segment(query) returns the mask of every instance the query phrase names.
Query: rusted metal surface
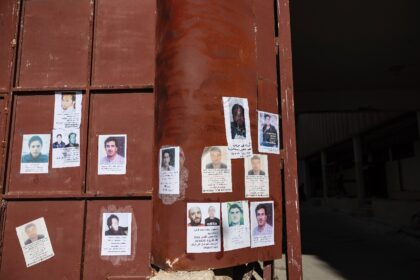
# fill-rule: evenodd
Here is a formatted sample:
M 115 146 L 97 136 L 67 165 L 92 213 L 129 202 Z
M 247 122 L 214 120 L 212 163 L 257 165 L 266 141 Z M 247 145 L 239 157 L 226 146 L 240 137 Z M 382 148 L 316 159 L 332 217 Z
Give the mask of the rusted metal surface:
M 291 41 L 290 24 L 289 0 L 277 0 L 279 27 L 279 52 L 278 52 L 280 72 L 280 90 L 282 118 L 284 159 L 284 183 L 286 228 L 287 244 L 287 255 L 286 253 L 288 279 L 293 280 L 298 279 L 302 279 L 302 262 L 300 236 L 300 225 L 299 204 L 297 174 L 296 143 L 294 102 Z
M 1 267 L 2 259 L 3 255 L 4 239 L 4 232 L 6 217 L 7 201 L 3 199 L 1 193 L 0 196 L 0 269 Z
M 3 253 L 0 275 L 0 279 L 46 279 L 79 279 L 82 249 L 83 229 L 83 223 L 84 201 L 23 201 L 21 202 L 8 202 L 7 207 Z M 16 233 L 16 227 L 20 226 L 28 222 L 41 217 L 44 217 L 54 252 L 55 256 L 30 268 L 26 268 L 21 248 Z
M 88 58 L 90 26 L 90 18 L 92 7 L 90 0 L 46 0 L 42 1 L 24 1 L 21 23 L 22 27 L 20 39 L 20 56 L 18 66 L 17 82 L 16 87 L 39 87 L 43 88 L 54 87 L 79 87 L 86 86 L 88 81 Z
M 150 256 L 152 217 L 152 204 L 151 200 L 102 200 L 98 201 L 88 201 L 87 212 L 85 242 L 83 274 L 84 279 L 134 279 L 151 275 Z M 101 256 L 102 214 L 109 212 L 119 212 L 132 213 L 131 236 L 132 236 L 131 251 L 131 256 Z
M 254 149 L 257 150 L 256 111 L 258 107 L 257 80 L 256 24 L 253 1 L 220 1 L 212 2 L 187 0 L 178 1 L 163 0 L 158 2 L 157 33 L 157 69 L 156 83 L 157 113 L 156 150 L 163 145 L 179 145 L 184 151 L 186 157 L 184 166 L 189 172 L 188 186 L 184 198 L 170 205 L 164 205 L 155 193 L 154 199 L 153 258 L 153 263 L 163 268 L 171 270 L 196 270 L 231 266 L 261 259 L 268 260 L 281 257 L 281 212 L 276 212 L 275 228 L 275 246 L 256 249 L 248 248 L 226 252 L 202 254 L 186 254 L 186 202 L 222 202 L 244 199 L 244 175 L 243 160 L 232 160 L 233 193 L 203 194 L 201 190 L 201 154 L 205 146 L 226 145 L 222 100 L 222 96 L 235 96 L 248 98 Z M 280 171 L 279 165 L 270 156 L 270 199 L 275 200 L 276 210 L 280 209 L 281 202 Z
M 154 118 L 154 93 L 127 92 L 125 93 L 91 93 L 90 128 L 88 175 L 88 193 L 123 196 L 136 194 L 151 195 L 152 191 L 152 171 L 154 166 L 153 162 Z M 125 175 L 98 175 L 98 135 L 104 134 L 127 134 L 127 171 Z
M 93 59 L 93 70 L 92 84 L 96 86 L 116 86 L 120 85 L 131 86 L 154 85 L 155 32 L 156 0 L 145 0 L 141 1 L 133 0 L 118 1 L 112 0 L 102 0 L 96 2 L 95 33 Z
M 9 98 L 7 93 L 0 93 L 0 194 L 4 193 L 3 192 L 4 187 L 3 182 L 4 182 L 5 166 L 5 162 L 7 150 L 7 140 L 6 136 L 7 134 L 6 127 L 8 116 L 8 112 L 7 103 Z
M 270 262 L 264 262 L 263 269 L 263 279 L 265 280 L 269 280 L 273 279 L 273 270 L 274 262 L 272 261 L 268 261 Z
M 2 0 L 0 3 L 0 43 L 0 91 L 5 91 L 9 90 L 10 86 L 12 70 L 13 52 L 14 48 L 16 45 L 16 40 L 15 36 L 16 32 L 16 26 L 18 10 L 18 6 L 16 0 Z
M 20 170 L 22 146 L 22 136 L 25 134 L 51 134 L 53 127 L 54 106 L 55 98 L 54 93 L 34 94 L 32 93 L 28 95 L 19 94 L 14 96 L 14 103 L 13 120 L 9 146 L 9 162 L 7 188 L 7 194 L 81 194 L 83 186 L 85 167 L 86 135 L 80 135 L 81 163 L 81 167 L 69 168 L 51 168 L 51 155 L 50 157 L 48 174 L 20 174 Z M 86 118 L 82 117 L 81 130 L 86 124 Z M 82 115 L 86 115 L 87 109 L 84 105 Z M 83 97 L 83 103 L 86 97 Z

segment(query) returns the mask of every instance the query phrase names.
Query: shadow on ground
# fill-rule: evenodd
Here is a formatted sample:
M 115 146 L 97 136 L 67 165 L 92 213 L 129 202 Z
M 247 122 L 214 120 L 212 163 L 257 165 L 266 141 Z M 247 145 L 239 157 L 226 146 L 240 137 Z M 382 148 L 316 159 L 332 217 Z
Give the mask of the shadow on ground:
M 312 206 L 307 203 L 301 203 L 301 227 L 303 263 L 304 279 L 312 280 L 343 279 L 353 280 L 370 279 L 393 280 L 397 279 L 408 280 L 420 279 L 420 241 L 416 242 L 409 240 L 394 229 L 387 228 L 368 220 Z

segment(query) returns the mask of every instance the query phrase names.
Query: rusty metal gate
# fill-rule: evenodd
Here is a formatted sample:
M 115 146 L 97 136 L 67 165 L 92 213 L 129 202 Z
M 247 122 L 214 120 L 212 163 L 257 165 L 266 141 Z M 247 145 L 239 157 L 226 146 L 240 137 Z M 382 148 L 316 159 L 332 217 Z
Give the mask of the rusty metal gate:
M 229 267 L 259 260 L 269 261 L 282 257 L 283 217 L 286 221 L 288 275 L 290 279 L 302 279 L 296 169 L 296 157 L 288 0 L 270 1 L 255 0 L 209 1 L 183 0 L 1 0 L 0 5 L 0 136 L 2 141 L 1 182 L 1 259 L 0 279 L 62 279 L 143 279 L 151 276 L 151 265 L 170 270 L 195 270 L 211 268 Z M 247 248 L 225 252 L 198 254 L 186 253 L 185 215 L 187 202 L 224 202 L 244 199 L 243 161 L 232 161 L 233 192 L 220 194 L 201 194 L 200 157 L 204 147 L 226 142 L 221 104 L 222 96 L 243 97 L 249 99 L 253 149 L 257 151 L 256 110 L 279 113 L 281 117 L 281 155 L 268 155 L 270 178 L 269 191 L 276 210 L 274 245 L 260 248 Z M 25 135 L 50 134 L 53 129 L 56 91 L 75 91 L 83 93 L 80 129 L 80 165 L 72 168 L 50 168 L 46 174 L 21 174 L 22 149 Z M 181 187 L 183 192 L 169 204 L 163 203 L 158 191 L 158 151 L 164 145 L 179 145 L 182 149 L 188 176 Z M 55 257 L 27 268 L 15 228 L 40 217 L 45 218 Z M 123 212 L 132 214 L 131 251 L 130 256 L 101 256 L 102 213 Z M 125 174 L 116 176 L 98 175 L 98 135 L 126 134 L 127 160 Z M 271 267 L 269 263 L 265 276 L 269 279 Z

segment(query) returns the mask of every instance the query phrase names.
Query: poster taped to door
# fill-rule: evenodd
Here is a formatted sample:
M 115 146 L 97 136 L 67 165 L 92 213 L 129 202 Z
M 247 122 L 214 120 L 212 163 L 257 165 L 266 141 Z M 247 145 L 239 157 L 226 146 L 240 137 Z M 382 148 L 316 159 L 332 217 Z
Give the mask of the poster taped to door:
M 250 158 L 244 159 L 245 186 L 245 197 L 254 197 L 258 198 L 269 197 L 269 185 L 268 164 L 267 155 L 255 154 Z
M 278 154 L 280 150 L 279 137 L 279 116 L 280 115 L 261 111 L 257 111 L 258 115 L 258 148 L 259 152 Z
M 259 247 L 268 246 L 274 245 L 274 201 L 259 201 L 257 202 L 251 202 L 251 229 L 252 227 L 251 236 L 251 248 Z
M 56 129 L 52 131 L 53 138 L 52 149 L 52 168 L 59 168 L 76 167 L 80 166 L 80 129 Z
M 221 251 L 220 208 L 220 203 L 187 203 L 187 253 L 200 253 L 217 252 Z
M 243 248 L 250 247 L 250 233 L 249 216 L 248 201 L 235 201 L 231 202 L 222 203 L 222 210 L 223 232 L 223 241 L 224 251 L 228 251 Z
M 82 111 L 81 112 L 82 102 L 82 91 L 55 91 L 55 99 L 54 122 L 53 126 L 55 129 L 62 128 L 80 128 Z
M 250 125 L 249 112 L 248 101 L 246 98 L 228 97 L 223 97 L 224 118 L 225 122 L 226 135 L 228 146 L 229 155 L 231 159 L 250 157 L 252 154 L 252 147 Z
M 131 255 L 131 229 L 132 213 L 102 213 L 102 235 L 101 252 L 101 256 L 116 256 Z
M 179 153 L 179 147 L 165 147 L 160 149 L 159 158 L 159 194 L 180 194 L 180 182 L 179 178 L 180 176 Z
M 201 160 L 202 186 L 202 193 L 211 193 L 232 192 L 231 160 L 228 157 L 227 150 L 227 146 L 213 146 L 211 147 L 206 147 L 203 152 Z
M 48 232 L 45 221 L 43 217 L 34 220 L 29 222 L 16 228 L 16 230 L 19 242 L 22 249 L 25 261 L 27 267 L 30 267 L 48 259 L 53 257 L 54 253 Z

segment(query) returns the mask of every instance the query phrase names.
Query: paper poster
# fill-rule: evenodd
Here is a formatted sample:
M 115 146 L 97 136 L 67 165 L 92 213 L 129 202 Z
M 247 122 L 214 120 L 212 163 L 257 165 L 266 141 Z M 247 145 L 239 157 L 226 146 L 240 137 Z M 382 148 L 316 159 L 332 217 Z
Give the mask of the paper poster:
M 32 266 L 48 259 L 54 256 L 54 252 L 52 246 L 48 232 L 45 221 L 43 217 L 34 220 L 29 222 L 16 228 L 18 239 L 22 249 L 26 265 L 28 267 Z
M 48 173 L 49 151 L 51 134 L 24 134 L 23 137 L 22 145 L 21 162 L 20 173 L 35 174 Z
M 268 164 L 267 155 L 255 154 L 250 158 L 244 159 L 245 179 L 245 197 L 256 197 L 260 198 L 265 197 L 269 197 L 269 185 Z
M 127 134 L 115 134 L 113 135 L 99 135 L 98 142 L 98 175 L 119 175 L 126 174 L 127 150 Z
M 252 227 L 251 236 L 251 248 L 260 247 L 274 245 L 274 201 L 259 201 L 257 202 L 251 202 L 251 229 Z
M 249 220 L 249 216 L 248 201 L 237 201 L 235 202 L 230 202 L 222 203 L 222 210 L 223 232 L 223 237 L 224 251 L 228 251 L 248 247 L 250 246 L 250 235 Z
M 250 157 L 252 154 L 252 147 L 250 126 L 249 113 L 248 100 L 245 98 L 227 97 L 223 97 L 224 116 L 229 155 L 231 159 Z
M 179 161 L 179 147 L 166 147 L 160 149 L 159 164 L 159 194 L 180 194 L 179 179 L 180 168 Z
M 57 168 L 76 167 L 80 166 L 80 129 L 56 129 L 52 131 L 53 140 L 52 141 L 52 168 Z
M 217 252 L 221 251 L 220 210 L 220 203 L 187 203 L 187 253 L 198 253 Z
M 210 147 L 206 147 L 203 152 L 201 160 L 202 186 L 202 193 L 211 193 L 232 192 L 231 165 L 231 161 L 227 155 L 227 147 L 223 146 L 214 146 Z
M 54 124 L 54 129 L 63 128 L 80 128 L 81 120 L 82 95 L 82 91 L 56 91 L 55 96 Z
M 261 111 L 258 111 L 258 148 L 259 152 L 279 154 L 280 145 L 279 142 L 279 116 L 280 115 Z
M 101 256 L 118 256 L 131 255 L 131 231 L 132 213 L 102 213 L 102 235 L 101 252 Z

